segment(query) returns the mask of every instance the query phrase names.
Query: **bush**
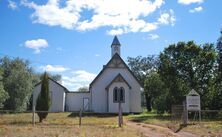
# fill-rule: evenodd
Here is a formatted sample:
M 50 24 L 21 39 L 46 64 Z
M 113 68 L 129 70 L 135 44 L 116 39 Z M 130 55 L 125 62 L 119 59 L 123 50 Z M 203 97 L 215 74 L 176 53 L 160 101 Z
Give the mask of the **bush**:
M 43 76 L 43 79 L 41 85 L 41 92 L 40 92 L 38 97 L 37 99 L 36 110 L 39 111 L 48 111 L 50 107 L 51 104 L 50 103 L 49 88 L 48 74 L 45 72 Z M 37 112 L 37 113 L 39 117 L 39 122 L 42 122 L 43 119 L 47 119 L 46 118 L 48 114 L 47 112 Z

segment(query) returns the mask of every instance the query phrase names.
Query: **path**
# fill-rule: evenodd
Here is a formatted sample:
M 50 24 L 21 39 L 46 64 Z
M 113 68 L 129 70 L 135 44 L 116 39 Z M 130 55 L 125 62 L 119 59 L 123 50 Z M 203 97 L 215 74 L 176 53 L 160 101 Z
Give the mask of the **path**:
M 192 133 L 184 131 L 181 131 L 177 133 L 174 133 L 173 131 L 168 128 L 163 127 L 155 125 L 140 123 L 129 121 L 128 122 L 127 120 L 126 125 L 138 130 L 144 137 L 197 137 L 199 136 Z

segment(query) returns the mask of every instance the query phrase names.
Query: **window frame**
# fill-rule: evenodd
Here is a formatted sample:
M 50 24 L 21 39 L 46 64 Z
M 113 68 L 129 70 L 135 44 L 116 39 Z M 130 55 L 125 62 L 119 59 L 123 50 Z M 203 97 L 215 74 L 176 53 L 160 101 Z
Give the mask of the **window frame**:
M 118 103 L 118 87 L 115 87 L 113 90 L 113 101 L 114 103 Z M 115 97 L 116 97 L 116 98 L 115 99 Z
M 119 90 L 119 102 L 121 103 L 125 103 L 125 89 L 122 87 L 120 87 Z M 122 100 L 120 100 L 121 98 L 121 90 L 122 92 Z
M 119 87 L 115 87 L 113 90 L 113 102 L 116 103 L 125 103 L 125 89 L 123 87 L 117 88 Z M 122 100 L 120 100 L 121 98 L 121 91 L 122 93 Z

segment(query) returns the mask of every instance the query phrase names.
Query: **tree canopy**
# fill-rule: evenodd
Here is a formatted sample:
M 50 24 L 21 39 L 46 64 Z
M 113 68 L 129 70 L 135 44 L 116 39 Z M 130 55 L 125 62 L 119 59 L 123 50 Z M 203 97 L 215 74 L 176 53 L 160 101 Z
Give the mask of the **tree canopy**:
M 8 94 L 4 89 L 3 82 L 2 74 L 2 70 L 0 67 L 0 108 L 4 107 L 3 106 L 3 104 L 8 97 L 9 97 Z
M 4 109 L 8 110 L 23 111 L 27 109 L 27 106 L 30 110 L 31 108 L 32 104 L 32 99 L 31 95 L 34 87 L 41 79 L 41 74 L 35 72 L 30 65 L 29 61 L 21 59 L 22 58 L 14 58 L 12 59 L 8 57 L 2 57 L 4 58 L 0 58 L 0 109 L 1 107 Z M 50 77 L 54 80 L 58 82 L 62 81 L 61 80 L 61 75 L 55 74 L 50 74 Z
M 89 91 L 89 87 L 85 86 L 84 87 L 80 87 L 77 91 L 81 92 L 85 92 Z
M 168 87 L 169 91 L 168 97 L 170 98 L 169 103 L 169 107 L 173 104 L 181 104 L 185 96 L 191 89 L 195 89 L 200 95 L 203 100 L 207 99 L 207 93 L 208 95 L 210 85 L 213 79 L 214 73 L 214 68 L 216 56 L 215 50 L 213 44 L 204 44 L 203 46 L 197 45 L 192 41 L 186 42 L 188 43 L 183 42 L 179 42 L 176 44 L 171 45 L 164 50 L 160 55 L 160 59 L 159 72 L 161 78 Z M 204 100 L 202 106 L 205 107 Z
M 202 45 L 198 45 L 193 41 L 183 42 L 179 42 L 175 44 L 170 45 L 163 50 L 158 57 L 154 58 L 150 58 L 144 57 L 139 56 L 134 58 L 128 56 L 128 64 L 131 69 L 135 75 L 140 81 L 144 87 L 144 92 L 146 96 L 147 109 L 150 111 L 152 107 L 153 108 L 160 112 L 170 111 L 173 104 L 181 104 L 185 98 L 185 96 L 191 89 L 195 89 L 199 93 L 201 97 L 202 103 L 201 102 L 202 109 L 221 109 L 222 103 L 222 74 L 222 69 L 220 70 L 221 63 L 222 57 L 222 38 L 220 37 L 216 45 L 207 43 Z M 155 57 L 153 56 L 147 56 L 150 57 Z
M 141 57 L 143 56 L 138 56 L 134 58 L 132 57 L 128 57 L 127 59 L 128 65 L 131 70 L 140 82 L 142 85 L 144 87 L 144 83 L 147 76 L 151 73 L 156 71 L 158 67 L 158 58 L 156 56 L 152 55 L 153 56 Z M 144 94 L 143 94 L 146 100 L 146 101 L 143 100 L 141 101 L 146 103 L 146 107 L 148 111 L 151 111 L 152 96 L 153 95 L 148 93 L 151 92 L 146 90 L 148 89 L 144 88 L 144 90 L 145 91 Z M 143 97 L 142 99 L 144 99 Z
M 29 61 L 25 61 L 19 58 L 12 60 L 6 57 L 5 57 L 0 60 L 0 66 L 3 72 L 2 77 L 3 77 L 2 81 L 3 81 L 4 90 L 6 91 L 9 96 L 9 97 L 4 103 L 4 109 L 15 110 L 19 111 L 21 110 L 25 110 L 27 106 L 27 103 L 32 92 L 33 86 L 33 77 L 32 73 L 33 73 L 32 69 L 29 65 Z

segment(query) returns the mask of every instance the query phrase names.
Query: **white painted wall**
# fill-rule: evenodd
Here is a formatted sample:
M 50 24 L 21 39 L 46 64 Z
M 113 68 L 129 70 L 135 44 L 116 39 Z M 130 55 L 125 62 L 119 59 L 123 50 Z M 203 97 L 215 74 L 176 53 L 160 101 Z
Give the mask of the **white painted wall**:
M 53 112 L 57 112 L 64 111 L 65 103 L 65 91 L 66 93 L 65 89 L 53 81 L 49 79 L 49 89 L 51 97 L 51 104 L 50 109 L 49 111 Z M 36 86 L 33 91 L 33 104 L 37 105 L 36 104 L 36 101 L 41 90 L 41 84 L 40 84 Z
M 92 102 L 91 107 L 93 112 L 104 113 L 108 111 L 107 104 L 107 92 L 105 89 L 108 84 L 120 73 L 129 84 L 131 86 L 131 90 L 129 96 L 129 102 L 130 106 L 129 108 L 129 112 L 133 112 L 137 113 L 142 112 L 141 103 L 141 87 L 139 84 L 129 71 L 125 68 L 106 68 L 102 74 L 93 84 L 90 90 L 91 94 L 91 98 Z
M 90 97 L 90 93 L 88 92 L 85 93 L 81 92 L 80 93 L 76 92 L 67 92 L 66 95 L 66 111 L 80 111 L 81 108 L 83 111 L 83 100 L 84 98 L 88 98 L 89 99 L 89 103 L 91 102 Z M 89 105 L 90 107 L 90 104 Z
M 118 113 L 119 111 L 119 103 L 113 102 L 113 91 L 115 87 L 119 87 L 117 88 L 123 87 L 125 91 L 125 101 L 126 102 L 122 103 L 121 102 L 122 112 L 127 113 L 131 112 L 130 111 L 129 106 L 129 88 L 126 83 L 122 82 L 115 82 L 109 87 L 108 94 L 108 101 L 109 103 L 108 108 L 108 112 L 111 113 Z

